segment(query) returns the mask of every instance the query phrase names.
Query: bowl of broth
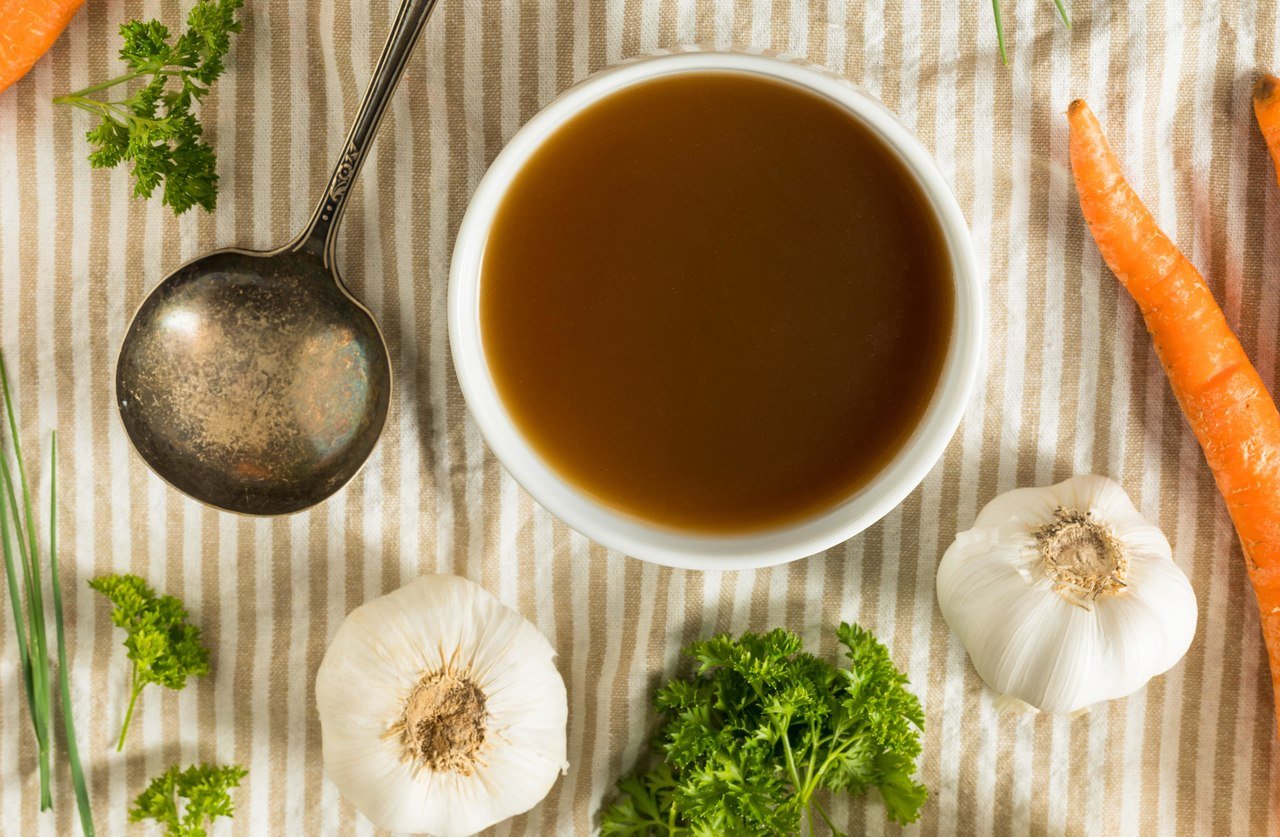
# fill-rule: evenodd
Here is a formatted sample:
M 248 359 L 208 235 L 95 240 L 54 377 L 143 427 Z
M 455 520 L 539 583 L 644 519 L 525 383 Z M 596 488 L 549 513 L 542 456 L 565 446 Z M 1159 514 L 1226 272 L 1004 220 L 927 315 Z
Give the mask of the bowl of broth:
M 896 507 L 927 476 L 958 426 L 978 372 L 983 336 L 983 298 L 966 223 L 948 185 L 925 149 L 884 106 L 852 84 L 823 71 L 759 54 L 688 52 L 645 58 L 602 71 L 562 94 L 526 124 L 498 156 L 476 190 L 459 230 L 450 277 L 448 312 L 452 355 L 465 400 L 489 446 L 515 479 L 550 512 L 591 540 L 638 558 L 678 568 L 721 570 L 768 566 L 819 552 L 848 539 Z

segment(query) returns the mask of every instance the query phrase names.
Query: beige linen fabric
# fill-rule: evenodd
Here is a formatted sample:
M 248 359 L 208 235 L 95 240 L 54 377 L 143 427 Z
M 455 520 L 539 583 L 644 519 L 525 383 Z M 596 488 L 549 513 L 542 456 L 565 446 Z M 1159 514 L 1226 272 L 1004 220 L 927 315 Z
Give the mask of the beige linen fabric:
M 61 431 L 62 555 L 75 707 L 100 832 L 124 834 L 127 804 L 172 761 L 236 761 L 250 769 L 229 834 L 359 834 L 373 831 L 324 777 L 312 682 L 329 637 L 350 609 L 429 570 L 466 574 L 534 621 L 557 648 L 570 699 L 569 772 L 540 807 L 496 829 L 496 834 L 589 834 L 617 776 L 635 762 L 652 728 L 650 693 L 675 668 L 682 643 L 716 632 L 786 625 L 834 658 L 833 624 L 851 618 L 874 630 L 908 671 L 928 715 L 920 773 L 932 793 L 917 831 L 926 834 L 1275 834 L 1280 807 L 1275 724 L 1253 597 L 1221 502 L 1160 372 L 1134 308 L 1102 265 L 1073 204 L 1062 113 L 1072 97 L 1087 96 L 1114 140 L 1137 187 L 1210 281 L 1267 381 L 1275 383 L 1280 282 L 1280 194 L 1252 120 L 1248 91 L 1258 68 L 1280 67 L 1275 3 L 1073 0 L 1070 32 L 1040 0 L 1005 2 L 1012 63 L 998 64 L 988 3 L 956 0 L 443 0 L 394 102 L 346 217 L 339 256 L 344 274 L 385 327 L 399 384 L 384 441 L 359 479 L 321 508 L 285 520 L 257 521 L 215 513 L 166 488 L 134 455 L 113 410 L 113 362 L 129 316 L 151 286 L 181 261 L 219 245 L 265 247 L 285 241 L 310 216 L 394 12 L 389 0 L 250 0 L 229 67 L 203 111 L 223 174 L 218 212 L 175 218 L 157 202 L 135 202 L 126 173 L 88 169 L 85 113 L 53 108 L 50 98 L 115 72 L 119 22 L 155 14 L 177 26 L 188 0 L 91 0 L 44 61 L 0 99 L 0 342 L 19 379 L 23 427 L 33 460 L 55 425 Z M 544 103 L 587 73 L 643 51 L 691 44 L 787 51 L 859 82 L 893 109 L 935 154 L 970 222 L 989 297 L 990 334 L 983 382 L 946 456 L 902 506 L 866 533 L 823 555 L 770 571 L 702 575 L 659 569 L 595 547 L 541 511 L 499 467 L 466 415 L 446 346 L 446 282 L 453 237 L 472 189 L 506 139 Z M 1200 599 L 1200 624 L 1188 659 L 1140 693 L 1076 718 L 1002 718 L 936 609 L 933 580 L 939 554 L 990 497 L 1011 487 L 1055 482 L 1079 471 L 1115 476 L 1169 535 Z M 133 571 L 186 600 L 213 650 L 213 673 L 180 693 L 146 690 L 124 756 L 110 750 L 126 701 L 127 664 L 105 602 L 84 581 L 104 571 Z M 4 612 L 0 651 L 0 833 L 30 835 L 74 834 L 75 808 L 64 768 L 58 767 L 55 813 L 38 816 L 35 762 L 9 614 Z M 833 803 L 836 819 L 852 833 L 891 833 L 874 793 L 867 801 Z

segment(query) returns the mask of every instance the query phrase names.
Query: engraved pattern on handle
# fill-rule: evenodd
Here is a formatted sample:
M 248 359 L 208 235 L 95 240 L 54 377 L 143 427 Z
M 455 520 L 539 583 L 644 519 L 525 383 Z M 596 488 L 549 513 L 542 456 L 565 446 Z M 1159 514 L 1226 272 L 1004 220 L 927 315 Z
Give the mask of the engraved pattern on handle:
M 345 152 L 338 164 L 332 177 L 320 215 L 320 221 L 329 222 L 350 189 L 360 164 L 363 152 L 353 141 L 349 142 Z
M 308 252 L 321 257 L 326 265 L 332 269 L 334 264 L 335 233 L 355 181 L 387 107 L 428 18 L 438 0 L 404 0 L 393 23 L 386 43 L 376 65 L 344 147 L 343 153 L 334 169 L 325 192 L 306 228 L 289 249 Z

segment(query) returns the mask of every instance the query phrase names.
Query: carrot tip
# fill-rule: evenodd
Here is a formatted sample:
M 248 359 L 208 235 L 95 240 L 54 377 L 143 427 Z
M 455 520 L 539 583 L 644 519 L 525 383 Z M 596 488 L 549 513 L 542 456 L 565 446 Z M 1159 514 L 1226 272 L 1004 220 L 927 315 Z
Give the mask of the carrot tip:
M 1253 93 L 1253 97 L 1256 102 L 1264 104 L 1268 103 L 1274 99 L 1280 90 L 1280 79 L 1271 74 L 1265 74 L 1258 79 L 1254 86 Z
M 1073 116 L 1082 110 L 1087 110 L 1089 105 L 1082 99 L 1076 99 L 1069 104 L 1067 112 L 1069 116 Z

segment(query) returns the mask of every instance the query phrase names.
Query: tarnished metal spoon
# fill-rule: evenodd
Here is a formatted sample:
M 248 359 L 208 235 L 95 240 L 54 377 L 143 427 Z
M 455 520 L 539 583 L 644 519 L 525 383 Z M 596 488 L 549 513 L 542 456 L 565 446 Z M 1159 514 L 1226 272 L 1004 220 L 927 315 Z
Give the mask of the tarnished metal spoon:
M 345 289 L 334 262 L 335 233 L 353 183 L 386 108 L 436 0 L 404 0 L 326 191 L 305 231 L 289 245 L 267 252 L 221 250 L 185 264 L 158 285 L 139 308 L 122 343 L 116 374 L 117 405 L 132 444 L 157 475 L 195 499 L 224 510 L 253 515 L 285 514 L 308 508 L 335 493 L 359 470 L 376 444 L 386 421 L 391 389 L 391 366 L 383 337 L 371 314 Z

